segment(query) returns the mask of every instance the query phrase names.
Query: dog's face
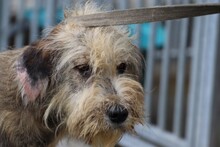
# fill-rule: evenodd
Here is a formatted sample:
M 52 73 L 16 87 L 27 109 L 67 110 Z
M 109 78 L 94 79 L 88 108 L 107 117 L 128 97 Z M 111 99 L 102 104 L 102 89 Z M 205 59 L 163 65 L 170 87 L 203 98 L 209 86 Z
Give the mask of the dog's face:
M 30 47 L 24 53 L 22 58 L 21 67 L 18 71 L 18 78 L 23 86 L 21 86 L 26 103 L 30 102 L 34 103 L 38 99 L 44 99 L 51 98 L 44 116 L 46 121 L 52 111 L 57 113 L 57 117 L 61 117 L 62 123 L 65 127 L 69 135 L 93 144 L 102 142 L 108 144 L 115 143 L 124 132 L 132 132 L 135 124 L 143 123 L 143 90 L 139 81 L 141 77 L 142 67 L 142 59 L 138 49 L 132 43 L 123 27 L 107 27 L 87 28 L 81 27 L 69 22 L 64 22 L 53 29 L 46 37 Z

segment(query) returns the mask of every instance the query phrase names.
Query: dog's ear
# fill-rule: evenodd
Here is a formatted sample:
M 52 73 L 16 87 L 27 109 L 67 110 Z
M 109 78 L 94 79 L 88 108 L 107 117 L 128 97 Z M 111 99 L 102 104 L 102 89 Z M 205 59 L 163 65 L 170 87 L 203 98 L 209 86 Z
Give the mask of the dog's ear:
M 44 95 L 47 89 L 51 75 L 52 71 L 52 58 L 51 51 L 48 49 L 41 47 L 43 46 L 38 44 L 40 43 L 35 43 L 26 48 L 20 58 L 17 65 L 17 76 L 19 83 L 21 87 L 21 92 L 24 104 L 28 104 L 29 102 L 33 102 L 38 98 L 42 98 Z

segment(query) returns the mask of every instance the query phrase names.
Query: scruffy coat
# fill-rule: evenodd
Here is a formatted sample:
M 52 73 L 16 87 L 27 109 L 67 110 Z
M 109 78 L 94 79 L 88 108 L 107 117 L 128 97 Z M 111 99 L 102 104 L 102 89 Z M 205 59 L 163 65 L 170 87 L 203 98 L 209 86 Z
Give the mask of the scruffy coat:
M 60 139 L 65 136 L 76 139 L 95 146 L 114 146 L 124 132 L 133 132 L 134 125 L 143 122 L 143 90 L 139 80 L 141 75 L 142 61 L 139 51 L 132 43 L 126 27 L 106 27 L 86 28 L 71 19 L 72 16 L 95 13 L 101 11 L 94 4 L 88 3 L 83 7 L 79 7 L 77 11 L 68 11 L 65 20 L 50 30 L 46 36 L 32 44 L 23 48 L 0 53 L 0 147 L 32 147 L 55 146 Z M 121 125 L 113 125 L 106 116 L 106 110 L 117 104 L 123 105 L 128 110 L 129 114 L 127 120 Z

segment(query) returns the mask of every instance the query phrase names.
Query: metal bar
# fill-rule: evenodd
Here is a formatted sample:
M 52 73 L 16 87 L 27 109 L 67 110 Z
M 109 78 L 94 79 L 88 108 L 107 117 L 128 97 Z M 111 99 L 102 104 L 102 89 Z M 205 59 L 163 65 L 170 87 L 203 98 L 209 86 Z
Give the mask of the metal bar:
M 206 71 L 204 71 L 204 65 L 203 67 L 204 62 L 203 59 L 206 55 L 205 54 L 206 41 L 204 41 L 208 38 L 206 38 L 207 32 L 206 33 L 207 23 L 206 18 L 203 18 L 204 22 L 203 20 L 203 26 L 202 30 L 203 32 L 203 36 L 201 38 L 202 43 L 200 44 L 202 45 L 200 49 L 201 53 L 201 62 L 200 60 L 201 64 L 200 72 L 198 76 L 198 77 L 201 82 L 200 81 L 200 85 L 198 85 L 198 96 L 199 98 L 197 102 L 198 107 L 197 110 L 197 114 L 195 118 L 196 118 L 195 123 L 196 124 L 195 127 L 195 135 L 194 146 L 197 146 L 199 140 L 200 140 L 199 138 L 201 132 L 203 132 L 199 129 L 201 129 L 202 122 L 200 122 L 201 120 L 201 118 L 203 114 L 201 114 L 201 106 L 203 102 L 203 89 L 204 91 L 203 87 L 205 79 L 204 75 L 206 74 Z
M 179 20 L 173 20 L 171 26 L 172 24 L 172 33 L 170 41 L 171 40 L 170 44 L 171 43 L 170 47 L 173 48 L 174 48 L 178 49 L 179 47 L 180 40 L 179 42 L 180 38 L 180 21 L 182 20 L 178 19 Z
M 145 93 L 146 91 L 145 98 L 145 107 L 147 111 L 147 116 L 145 117 L 148 117 L 148 114 L 151 114 L 152 97 L 153 83 L 153 78 L 154 64 L 154 60 L 155 46 L 154 46 L 156 35 L 156 23 L 152 23 L 151 26 L 151 28 L 149 44 L 150 45 L 148 50 L 146 50 L 147 64 L 147 65 L 145 73 Z
M 188 29 L 189 20 L 188 19 L 184 19 L 180 21 L 181 28 L 180 26 L 181 33 L 181 37 L 180 35 L 181 40 L 180 41 L 180 45 L 178 57 L 177 73 L 176 90 L 175 96 L 174 113 L 174 123 L 173 127 L 174 133 L 178 136 L 182 135 L 181 134 L 182 120 L 183 98 L 184 98 L 183 96 L 185 81 L 184 83 L 185 71 L 186 52 L 187 45 Z M 187 0 L 186 0 L 182 3 L 186 3 L 189 1 Z
M 155 56 L 155 49 L 156 31 L 156 25 L 159 23 L 151 23 L 150 35 L 149 42 L 149 49 L 146 49 L 146 54 L 147 66 L 145 72 L 145 84 L 144 82 L 145 88 L 145 108 L 147 112 L 145 113 L 146 117 L 145 115 L 146 119 L 151 113 L 152 107 L 152 99 L 153 81 L 154 64 Z M 153 5 L 159 5 L 157 4 L 161 1 L 160 0 L 153 2 Z
M 174 48 L 170 49 L 170 58 L 172 59 L 176 59 L 179 53 L 178 52 L 177 48 Z M 187 58 L 191 58 L 192 56 L 192 51 L 191 47 L 187 47 L 186 50 L 186 54 L 185 54 Z M 160 60 L 162 55 L 162 54 L 160 50 L 155 50 L 155 60 Z
M 125 134 L 121 140 L 120 139 L 119 145 L 123 147 L 132 147 L 136 146 L 141 147 L 156 147 L 156 145 L 153 145 L 140 138 L 136 136 L 132 136 L 127 134 Z
M 63 10 L 68 9 L 70 6 L 70 1 L 68 0 L 59 0 L 62 2 L 62 6 Z
M 24 10 L 25 5 L 24 0 L 20 0 L 18 7 L 17 18 L 17 23 L 21 23 L 20 24 L 23 22 Z M 15 47 L 18 48 L 22 47 L 23 45 L 23 29 L 19 29 L 21 30 L 18 30 L 18 32 L 16 36 L 15 43 Z
M 13 36 L 11 35 L 15 36 L 19 29 L 20 30 L 24 30 L 24 29 L 29 27 L 30 26 L 26 23 L 27 24 L 18 23 L 16 24 L 11 24 L 10 26 L 10 30 L 8 30 L 8 36 Z
M 55 13 L 56 9 L 56 0 L 47 0 L 46 3 L 46 16 L 45 27 L 53 26 L 55 23 L 55 15 L 56 11 Z
M 34 0 L 34 7 L 32 8 L 33 12 L 33 17 L 31 18 L 30 31 L 30 42 L 32 42 L 36 40 L 37 40 L 38 36 L 39 36 L 38 27 L 39 11 L 38 13 L 40 5 L 40 4 L 38 0 Z
M 145 118 L 149 119 L 150 114 L 151 116 L 152 106 L 152 101 L 153 83 L 153 79 L 154 67 L 155 53 L 155 49 L 156 31 L 156 27 L 158 23 L 151 23 L 149 43 L 149 48 L 146 48 L 146 59 L 147 61 L 145 69 L 145 79 L 144 83 L 145 91 L 145 106 L 144 106 L 146 111 L 145 112 Z M 156 1 L 155 0 L 152 4 L 154 5 L 158 5 L 160 1 L 160 0 Z M 146 2 L 145 5 L 146 6 L 147 6 Z
M 186 140 L 180 138 L 176 136 L 171 133 L 164 131 L 157 127 L 153 126 L 147 127 L 149 126 L 137 126 L 136 129 L 136 131 L 138 134 L 140 136 L 150 143 L 156 145 L 158 147 L 189 147 L 187 144 Z
M 183 105 L 182 103 L 183 99 L 184 85 L 185 67 L 186 53 L 186 49 L 187 39 L 188 29 L 187 24 L 188 26 L 188 21 L 187 19 L 183 19 L 181 23 L 181 31 L 182 29 L 181 35 L 181 39 L 179 52 L 178 57 L 178 63 L 177 68 L 178 68 L 177 72 L 176 91 L 175 96 L 174 113 L 174 123 L 173 127 L 174 133 L 178 136 L 180 136 L 182 123 L 181 117 L 182 119 L 182 109 Z
M 200 80 L 198 79 L 199 71 L 201 65 L 200 60 L 201 55 L 201 51 L 200 49 L 202 41 L 201 41 L 200 37 L 203 36 L 203 32 L 201 28 L 202 28 L 203 23 L 202 21 L 202 17 L 197 17 L 199 18 L 194 18 L 193 24 L 192 49 L 192 59 L 191 66 L 190 81 L 188 97 L 187 109 L 186 128 L 186 137 L 188 144 L 187 146 L 192 147 L 194 147 L 196 126 L 196 121 L 195 117 L 197 116 L 197 109 L 198 105 L 197 104 L 198 98 L 198 94 L 197 90 L 199 85 L 200 85 Z M 200 3 L 199 0 L 197 0 L 196 3 Z
M 216 58 L 217 44 L 219 40 L 217 40 L 218 36 L 217 37 L 218 33 L 216 30 L 218 24 L 219 18 L 219 16 L 215 15 L 216 16 L 211 16 L 205 17 L 205 28 L 204 30 L 205 34 L 203 38 L 203 50 L 202 59 L 201 78 L 200 76 L 202 83 L 201 82 L 200 97 L 200 103 L 198 111 L 197 129 L 197 133 L 196 135 L 197 137 L 196 142 L 197 140 L 195 147 L 205 147 L 209 146 L 210 140 L 210 126 L 212 117 L 211 116 L 212 109 L 213 95 L 214 80 L 215 74 L 215 66 Z
M 0 52 L 2 48 L 1 42 L 2 38 L 2 29 L 3 31 L 2 26 L 2 22 L 3 24 L 2 19 L 0 19 Z M 0 1 L 0 18 L 2 18 L 3 13 L 2 15 L 3 11 L 2 13 L 3 9 L 2 6 L 3 8 L 3 1 Z
M 165 48 L 163 49 L 162 62 L 162 69 L 160 79 L 161 80 L 160 85 L 159 97 L 158 112 L 158 119 L 159 127 L 162 129 L 166 128 L 165 127 L 167 110 L 166 106 L 167 98 L 168 85 L 169 73 L 169 64 L 170 60 L 169 56 L 170 50 L 170 42 L 171 26 L 171 21 L 167 21 L 166 24 L 167 35 L 166 39 Z
M 138 38 L 137 41 L 138 46 L 140 46 L 140 39 L 141 35 L 140 37 L 141 33 L 140 34 L 141 30 L 141 24 L 136 24 L 136 28 L 137 32 L 136 34 Z M 142 5 L 142 0 L 136 0 L 135 2 L 135 6 L 136 8 L 140 8 Z
M 167 113 L 167 104 L 166 106 L 167 99 L 168 83 L 169 75 L 169 71 L 170 53 L 170 43 L 171 33 L 172 21 L 166 21 L 166 31 L 167 33 L 165 45 L 163 49 L 162 57 L 161 61 L 162 67 L 160 77 L 160 86 L 159 93 L 158 110 L 158 115 L 157 113 L 158 120 L 158 124 L 160 129 L 165 129 L 166 123 L 167 117 L 166 119 Z M 171 0 L 169 0 L 168 2 L 170 5 L 171 1 Z
M 72 21 L 76 21 L 80 24 L 84 26 L 101 26 L 130 24 L 134 24 L 147 22 L 151 22 L 169 20 L 183 18 L 188 17 L 192 17 L 211 14 L 218 13 L 220 13 L 220 4 L 205 4 L 201 5 L 191 4 L 189 5 L 180 5 L 164 6 L 148 8 L 137 9 L 123 10 L 117 10 L 109 12 L 100 13 L 81 16 L 77 16 L 72 18 Z
M 197 109 L 198 93 L 198 89 L 197 89 L 200 84 L 201 81 L 198 79 L 198 75 L 200 74 L 199 70 L 201 65 L 200 61 L 201 53 L 201 46 L 202 42 L 200 38 L 202 35 L 203 37 L 202 26 L 203 24 L 202 19 L 200 16 L 199 18 L 195 18 L 193 26 L 194 30 L 193 31 L 193 43 L 192 47 L 193 51 L 192 56 L 192 63 L 190 77 L 190 81 L 188 98 L 187 109 L 186 136 L 186 138 L 188 142 L 188 146 L 190 147 L 194 147 L 193 144 L 193 143 L 195 139 L 195 123 L 196 119 L 195 118 L 197 114 Z
M 213 111 L 211 115 L 212 115 L 211 121 L 212 120 L 211 124 L 210 145 L 208 146 L 212 147 L 216 147 L 220 146 L 220 142 L 219 138 L 220 134 L 220 121 L 219 117 L 220 107 L 220 98 L 219 100 L 220 94 L 219 88 L 220 86 L 220 68 L 217 67 L 219 67 L 220 59 L 220 52 L 219 47 L 220 49 L 220 42 L 218 41 L 216 48 L 217 46 L 216 56 L 218 57 L 216 58 L 215 67 L 216 69 L 214 79 L 215 77 L 214 86 L 214 95 L 213 97 L 214 99 L 212 103 L 213 103 L 212 109 Z M 220 40 L 220 18 L 218 18 L 217 27 L 216 29 L 218 33 L 215 40 L 218 39 L 216 40 Z
M 10 10 L 10 8 L 11 0 L 6 0 L 2 2 L 3 5 L 2 6 L 1 15 L 2 13 L 1 20 L 2 18 L 1 23 L 1 35 L 0 46 L 0 50 L 6 50 L 8 46 L 8 41 L 9 33 L 8 35 L 9 26 Z
M 127 8 L 128 8 L 127 2 L 124 0 L 117 1 L 119 0 L 115 1 L 117 6 L 119 7 L 119 9 L 123 10 Z

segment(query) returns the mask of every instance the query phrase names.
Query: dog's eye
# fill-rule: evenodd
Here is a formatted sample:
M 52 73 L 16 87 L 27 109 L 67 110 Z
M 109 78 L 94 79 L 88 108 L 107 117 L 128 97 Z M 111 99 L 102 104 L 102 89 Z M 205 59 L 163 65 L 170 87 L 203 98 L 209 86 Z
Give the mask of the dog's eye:
M 118 74 L 122 74 L 126 71 L 127 65 L 126 63 L 122 63 L 118 65 L 117 68 Z
M 75 67 L 83 77 L 89 77 L 90 76 L 92 71 L 90 66 L 87 64 L 82 64 L 84 65 L 79 65 Z

